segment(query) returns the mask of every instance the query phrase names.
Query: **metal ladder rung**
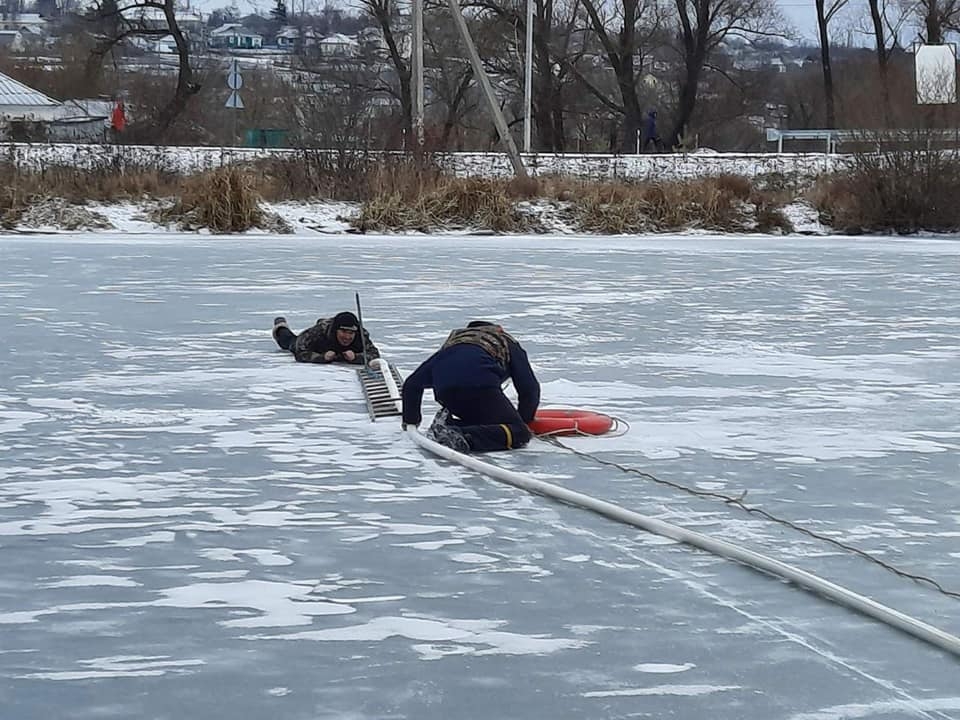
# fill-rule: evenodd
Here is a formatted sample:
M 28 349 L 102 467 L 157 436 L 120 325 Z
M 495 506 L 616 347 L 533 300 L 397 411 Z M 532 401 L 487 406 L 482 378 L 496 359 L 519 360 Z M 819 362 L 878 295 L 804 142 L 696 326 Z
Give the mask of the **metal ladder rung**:
M 381 372 L 376 370 L 364 367 L 357 370 L 371 419 L 375 421 L 380 418 L 401 416 L 402 412 L 398 409 L 396 399 L 392 397 Z M 402 386 L 402 379 L 397 370 L 390 365 L 390 370 L 397 387 Z

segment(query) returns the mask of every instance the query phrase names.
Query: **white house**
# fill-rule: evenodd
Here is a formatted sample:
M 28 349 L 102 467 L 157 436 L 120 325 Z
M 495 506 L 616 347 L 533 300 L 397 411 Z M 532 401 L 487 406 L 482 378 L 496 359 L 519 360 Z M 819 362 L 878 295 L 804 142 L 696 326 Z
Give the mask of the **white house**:
M 36 13 L 24 13 L 8 14 L 0 15 L 0 30 L 17 30 L 38 37 L 46 35 L 47 21 Z
M 212 48 L 235 49 L 260 49 L 263 45 L 263 36 L 245 29 L 240 23 L 228 23 L 209 32 L 208 43 Z
M 22 33 L 18 30 L 0 30 L 0 53 L 19 52 L 23 51 L 26 47 L 26 43 Z
M 127 40 L 128 42 L 146 52 L 162 54 L 178 53 L 175 39 L 169 34 L 161 36 L 133 36 Z
M 358 32 L 356 37 L 358 44 L 364 51 L 377 53 L 384 52 L 388 49 L 380 27 L 369 26 L 362 29 Z
M 109 100 L 69 100 L 62 103 L 0 72 L 0 138 L 14 134 L 19 130 L 51 141 L 104 141 L 114 103 Z
M 138 22 L 149 28 L 163 30 L 168 28 L 168 22 L 163 10 L 155 7 L 135 7 L 126 11 L 122 14 L 131 21 Z M 182 8 L 178 6 L 174 14 L 178 26 L 184 34 L 193 37 L 198 37 L 202 35 L 204 28 L 204 17 L 200 11 L 187 8 Z
M 23 121 L 46 121 L 56 119 L 60 113 L 61 103 L 23 84 L 0 72 L 0 121 L 18 120 Z
M 321 54 L 325 56 L 340 57 L 350 57 L 356 55 L 359 49 L 359 44 L 355 39 L 342 34 L 337 33 L 323 38 L 318 43 Z
M 283 28 L 277 33 L 276 42 L 278 48 L 293 51 L 300 39 L 300 29 L 288 26 Z

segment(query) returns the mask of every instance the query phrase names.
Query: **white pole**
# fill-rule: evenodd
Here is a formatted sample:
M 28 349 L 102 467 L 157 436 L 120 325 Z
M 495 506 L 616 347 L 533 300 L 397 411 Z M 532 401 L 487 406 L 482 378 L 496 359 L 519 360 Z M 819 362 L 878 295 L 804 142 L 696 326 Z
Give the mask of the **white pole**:
M 531 153 L 531 123 L 532 101 L 532 72 L 534 5 L 535 0 L 527 0 L 526 13 L 525 69 L 524 84 L 524 129 L 523 145 L 525 153 Z
M 784 579 L 842 605 L 887 624 L 954 655 L 960 656 L 960 638 L 813 574 L 749 549 L 620 507 L 612 503 L 485 462 L 473 456 L 463 454 L 439 444 L 420 434 L 415 427 L 408 426 L 406 432 L 413 442 L 434 454 L 516 487 L 594 512 L 600 515 L 692 546 Z
M 423 146 L 424 140 L 424 89 L 423 66 L 423 0 L 412 0 L 412 56 L 411 60 L 412 90 L 412 118 L 413 130 L 417 147 Z

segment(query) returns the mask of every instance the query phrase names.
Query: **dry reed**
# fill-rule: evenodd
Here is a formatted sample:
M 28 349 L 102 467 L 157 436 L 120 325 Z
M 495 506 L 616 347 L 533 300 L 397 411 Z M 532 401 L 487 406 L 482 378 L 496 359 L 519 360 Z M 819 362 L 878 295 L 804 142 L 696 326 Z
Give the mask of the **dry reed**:
M 155 219 L 163 223 L 174 222 L 186 229 L 206 228 L 216 233 L 233 233 L 242 232 L 261 225 L 266 217 L 261 209 L 256 177 L 252 172 L 238 166 L 227 166 L 185 179 L 175 204 L 155 211 Z

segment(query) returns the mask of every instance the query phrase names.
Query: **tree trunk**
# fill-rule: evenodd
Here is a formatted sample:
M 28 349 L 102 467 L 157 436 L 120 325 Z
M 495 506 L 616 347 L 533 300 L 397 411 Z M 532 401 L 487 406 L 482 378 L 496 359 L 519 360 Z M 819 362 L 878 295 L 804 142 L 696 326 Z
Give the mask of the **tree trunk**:
M 621 144 L 621 152 L 627 154 L 639 152 L 638 147 L 638 138 L 642 127 L 643 115 L 636 89 L 632 55 L 623 57 L 623 61 L 617 69 L 617 79 L 622 98 L 624 111 L 623 132 Z
M 160 111 L 158 118 L 157 125 L 161 134 L 165 133 L 185 109 L 190 98 L 198 93 L 202 86 L 194 81 L 192 68 L 190 62 L 189 48 L 175 17 L 174 0 L 164 0 L 164 14 L 171 34 L 174 38 L 177 48 L 179 63 L 177 84 L 173 98 Z
M 583 0 L 583 5 L 591 21 L 592 26 L 603 47 L 608 61 L 615 74 L 622 104 L 618 109 L 624 115 L 620 148 L 622 153 L 633 153 L 637 151 L 637 135 L 642 125 L 642 112 L 636 90 L 636 74 L 634 66 L 634 58 L 638 51 L 635 26 L 638 12 L 638 0 L 622 0 L 622 27 L 615 41 L 608 33 L 603 20 L 600 16 L 592 0 Z
M 557 144 L 552 120 L 553 92 L 552 66 L 549 49 L 551 29 L 549 20 L 538 13 L 534 19 L 534 62 L 535 66 L 533 104 L 532 114 L 536 132 L 531 144 L 533 150 L 557 151 Z
M 886 44 L 882 12 L 879 5 L 880 0 L 868 0 L 873 26 L 876 46 L 875 50 L 877 58 L 883 108 L 884 123 L 887 128 L 892 126 L 891 109 L 891 102 L 889 82 L 889 53 Z
M 830 56 L 830 48 L 828 32 L 828 22 L 825 15 L 824 0 L 816 0 L 817 21 L 821 54 L 821 63 L 823 78 L 826 115 L 826 128 L 833 130 L 836 126 L 836 116 L 833 80 Z
M 412 111 L 411 71 L 399 50 L 390 22 L 388 11 L 388 5 L 384 3 L 370 3 L 369 8 L 380 26 L 393 65 L 398 77 L 401 109 L 402 115 L 402 129 L 404 138 L 413 138 Z
M 708 34 L 710 30 L 710 0 L 697 0 L 695 5 L 697 14 L 697 23 L 695 28 L 691 23 L 685 0 L 675 0 L 681 25 L 681 40 L 683 45 L 685 72 L 681 84 L 675 125 L 668 138 L 671 148 L 680 145 L 694 113 L 698 92 L 699 81 L 706 59 Z
M 442 131 L 441 142 L 441 147 L 448 150 L 448 142 L 453 129 L 458 123 L 459 108 L 462 105 L 473 78 L 473 73 L 472 68 L 466 71 L 462 76 L 453 100 L 450 104 L 447 111 Z
M 551 109 L 552 121 L 553 143 L 553 150 L 560 153 L 565 152 L 566 148 L 565 137 L 565 115 L 564 111 L 562 85 L 558 80 L 551 95 L 552 105 Z
M 925 10 L 924 24 L 926 31 L 926 44 L 935 45 L 943 44 L 943 20 L 936 0 L 928 0 Z
M 705 45 L 695 41 L 686 51 L 685 66 L 685 74 L 681 84 L 677 114 L 674 127 L 669 135 L 669 147 L 676 147 L 682 144 L 683 137 L 687 131 L 695 110 L 698 93 L 699 80 L 705 61 Z

